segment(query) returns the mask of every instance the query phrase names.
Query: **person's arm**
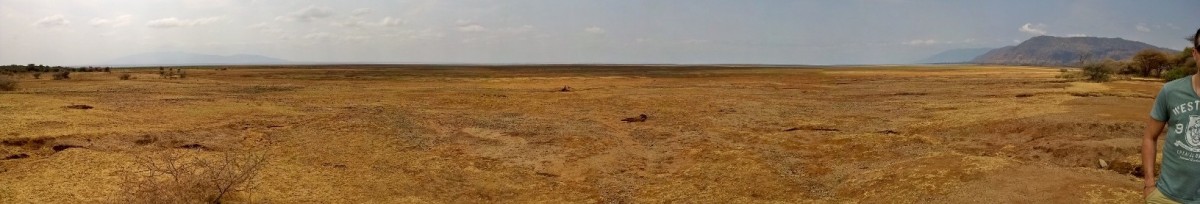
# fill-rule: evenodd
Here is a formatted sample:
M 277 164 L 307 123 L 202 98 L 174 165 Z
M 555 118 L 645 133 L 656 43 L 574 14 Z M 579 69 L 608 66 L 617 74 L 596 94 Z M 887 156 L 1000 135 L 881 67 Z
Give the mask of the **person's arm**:
M 1146 127 L 1143 135 L 1142 144 L 1142 153 L 1141 151 L 1144 182 L 1144 196 L 1146 196 L 1155 189 L 1156 180 L 1155 179 L 1155 170 L 1158 137 L 1164 128 L 1165 122 L 1157 120 L 1153 118 L 1147 118 Z

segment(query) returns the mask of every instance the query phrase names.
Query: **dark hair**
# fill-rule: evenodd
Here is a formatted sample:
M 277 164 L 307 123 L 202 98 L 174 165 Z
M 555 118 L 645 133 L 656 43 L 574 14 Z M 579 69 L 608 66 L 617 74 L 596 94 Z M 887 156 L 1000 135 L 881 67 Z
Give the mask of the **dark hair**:
M 1200 38 L 1200 29 L 1198 29 L 1195 34 L 1188 39 L 1188 40 L 1192 42 L 1193 48 L 1193 49 L 1200 48 L 1200 40 L 1197 39 Z

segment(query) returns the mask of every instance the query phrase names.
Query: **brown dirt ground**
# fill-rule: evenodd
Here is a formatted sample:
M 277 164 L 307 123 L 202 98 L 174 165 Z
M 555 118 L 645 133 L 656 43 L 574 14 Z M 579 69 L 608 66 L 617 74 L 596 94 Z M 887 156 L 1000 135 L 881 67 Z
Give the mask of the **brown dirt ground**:
M 952 66 L 819 68 L 745 67 L 530 66 L 486 67 L 364 65 L 296 67 L 235 67 L 226 71 L 191 67 L 188 79 L 160 79 L 152 69 L 129 70 L 138 79 L 117 81 L 117 73 L 73 73 L 68 81 L 22 78 L 19 91 L 0 93 L 0 156 L 27 154 L 27 158 L 0 160 L 0 203 L 51 203 L 116 202 L 120 197 L 118 172 L 131 168 L 134 156 L 171 151 L 210 155 L 236 148 L 264 149 L 272 155 L 255 191 L 236 194 L 229 202 L 310 203 L 595 203 L 599 202 L 772 203 L 1131 203 L 1140 200 L 1140 179 L 1132 175 L 1138 166 L 1139 134 L 1153 96 L 1162 83 L 1139 81 L 1088 83 L 1057 80 L 1058 69 L 1025 67 Z M 619 120 L 645 113 L 650 119 L 642 123 L 626 123 Z M 90 111 L 63 108 L 74 103 L 95 106 Z M 183 144 L 200 144 L 207 149 L 180 149 Z M 54 145 L 81 146 L 55 152 Z M 1108 168 L 1098 168 L 1098 159 L 1113 164 Z M 563 86 L 573 87 L 573 92 L 557 92 Z

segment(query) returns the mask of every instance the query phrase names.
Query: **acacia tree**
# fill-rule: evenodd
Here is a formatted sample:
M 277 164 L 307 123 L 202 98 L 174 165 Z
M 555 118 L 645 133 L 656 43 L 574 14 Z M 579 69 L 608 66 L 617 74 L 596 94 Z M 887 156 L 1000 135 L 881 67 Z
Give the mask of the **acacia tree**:
M 1170 63 L 1167 54 L 1151 49 L 1146 49 L 1138 52 L 1132 59 L 1134 66 L 1140 70 L 1143 77 L 1148 77 L 1152 74 L 1157 75 L 1160 70 L 1164 70 Z
M 1194 48 L 1188 47 L 1171 57 L 1170 62 L 1173 66 L 1179 68 L 1179 67 L 1186 68 L 1194 68 L 1195 64 L 1195 60 L 1192 57 L 1192 53 Z

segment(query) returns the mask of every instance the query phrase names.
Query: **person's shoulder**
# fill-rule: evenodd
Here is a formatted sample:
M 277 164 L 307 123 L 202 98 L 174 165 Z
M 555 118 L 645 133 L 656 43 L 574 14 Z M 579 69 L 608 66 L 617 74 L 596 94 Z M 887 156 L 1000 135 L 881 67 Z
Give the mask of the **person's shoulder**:
M 1191 86 L 1191 80 L 1192 76 L 1186 76 L 1188 77 L 1183 77 L 1164 83 L 1164 84 L 1162 88 L 1163 90 L 1176 89 L 1182 89 L 1187 88 Z

